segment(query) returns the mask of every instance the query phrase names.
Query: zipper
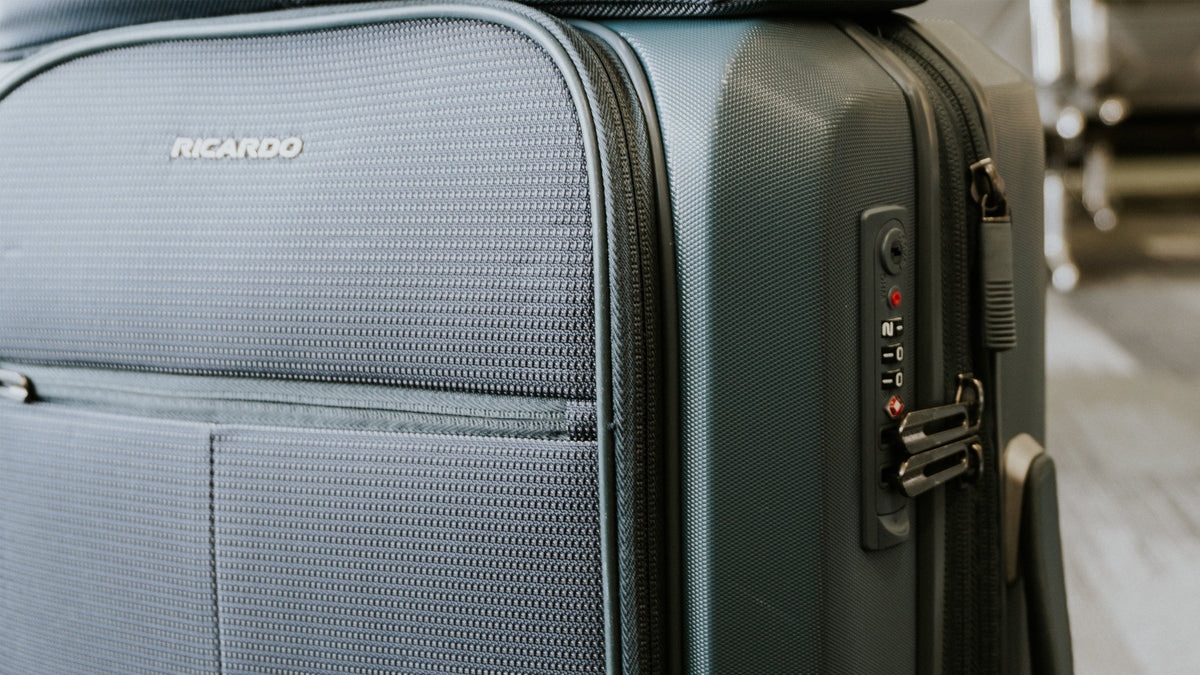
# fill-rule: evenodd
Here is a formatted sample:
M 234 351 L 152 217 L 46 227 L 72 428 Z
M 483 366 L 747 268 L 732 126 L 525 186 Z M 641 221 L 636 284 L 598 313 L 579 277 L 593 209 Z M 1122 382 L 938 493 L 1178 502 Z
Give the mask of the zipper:
M 926 318 L 936 334 L 925 338 L 938 346 L 926 346 L 931 361 L 923 368 L 922 404 L 935 406 L 907 414 L 892 444 L 906 457 L 888 478 L 897 491 L 910 497 L 926 495 L 918 509 L 921 535 L 918 539 L 918 664 L 922 672 L 997 672 L 1003 662 L 1003 584 L 999 567 L 999 468 L 996 447 L 997 405 L 984 406 L 985 383 L 993 388 L 999 352 L 1014 347 L 1016 339 L 1011 219 L 1003 182 L 993 156 L 986 100 L 964 69 L 920 25 L 899 18 L 874 24 L 875 37 L 903 67 L 897 81 L 909 100 L 920 150 L 921 134 L 932 130 L 933 159 L 924 176 L 934 184 L 918 188 L 918 196 L 935 189 L 921 218 L 930 218 L 922 239 L 923 261 L 936 263 L 922 275 L 920 287 L 937 306 Z M 952 404 L 935 405 L 957 382 L 945 376 L 958 372 L 958 392 Z
M 898 488 L 916 496 L 954 480 L 970 489 L 945 489 L 934 503 L 943 503 L 937 560 L 927 561 L 943 570 L 933 602 L 939 606 L 934 624 L 937 672 L 994 672 L 1003 665 L 1003 571 L 1000 562 L 1000 471 L 996 437 L 997 403 L 984 407 L 983 392 L 994 391 L 998 353 L 1016 346 L 1016 313 L 1013 277 L 1013 245 L 1010 207 L 1001 175 L 992 154 L 985 99 L 966 71 L 918 24 L 900 21 L 881 26 L 881 35 L 926 83 L 926 88 L 940 100 L 939 133 L 947 147 L 942 147 L 943 169 L 943 302 L 945 373 L 978 373 L 959 376 L 955 405 L 978 395 L 964 418 L 962 407 L 946 406 L 915 412 L 912 440 L 923 426 L 926 438 L 936 437 L 943 442 L 929 447 L 900 443 L 907 450 L 919 450 L 903 463 L 895 478 Z
M 427 434 L 595 440 L 595 406 L 589 401 L 421 390 L 391 386 L 165 374 L 86 368 L 0 364 L 0 398 L 23 404 L 52 404 L 124 415 L 215 423 L 419 433 Z
M 993 160 L 988 156 L 971 165 L 971 193 L 980 210 L 979 247 L 982 292 L 984 345 L 995 352 L 1006 351 L 1016 346 L 1016 315 L 1013 258 L 1013 239 L 1011 217 L 1003 183 Z
M 896 471 L 894 481 L 899 491 L 907 497 L 914 498 L 957 478 L 974 476 L 983 470 L 983 443 L 980 433 L 984 412 L 984 396 L 982 382 L 968 374 L 959 375 L 959 385 L 954 403 L 910 412 L 904 415 L 896 432 L 898 443 L 907 456 Z
M 899 444 L 907 457 L 893 473 L 892 480 L 901 493 L 912 498 L 955 479 L 978 477 L 986 464 L 981 429 L 984 410 L 983 384 L 971 374 L 976 364 L 989 373 L 986 363 L 973 364 L 974 326 L 979 325 L 987 351 L 1002 351 L 1015 346 L 1015 294 L 1013 284 L 1011 217 L 1003 179 L 990 151 L 990 129 L 976 101 L 979 95 L 961 74 L 909 24 L 893 24 L 882 28 L 883 38 L 908 65 L 926 81 L 926 88 L 939 95 L 945 115 L 942 119 L 943 134 L 959 141 L 942 151 L 961 153 L 962 161 L 950 157 L 951 170 L 943 177 L 949 189 L 944 191 L 942 234 L 948 245 L 943 268 L 953 275 L 959 270 L 977 270 L 967 291 L 959 291 L 957 278 L 942 276 L 946 294 L 943 315 L 961 317 L 954 323 L 947 321 L 945 339 L 946 372 L 959 373 L 954 404 L 912 411 L 902 418 Z M 952 418 L 962 420 L 972 417 L 975 423 L 934 431 L 928 430 Z M 970 415 L 963 399 L 966 392 L 975 392 Z M 978 306 L 978 324 L 972 317 L 972 308 Z
M 1011 218 L 1004 183 L 990 150 L 992 133 L 985 116 L 977 104 L 981 96 L 959 70 L 926 41 L 918 27 L 907 26 L 890 35 L 890 42 L 913 62 L 934 82 L 960 123 L 960 138 L 971 151 L 969 169 L 969 193 L 979 213 L 978 223 L 967 223 L 976 232 L 981 278 L 982 327 L 985 346 L 993 352 L 1006 351 L 1016 346 L 1016 314 L 1013 272 L 1013 246 Z M 950 73 L 959 74 L 958 82 L 951 82 Z

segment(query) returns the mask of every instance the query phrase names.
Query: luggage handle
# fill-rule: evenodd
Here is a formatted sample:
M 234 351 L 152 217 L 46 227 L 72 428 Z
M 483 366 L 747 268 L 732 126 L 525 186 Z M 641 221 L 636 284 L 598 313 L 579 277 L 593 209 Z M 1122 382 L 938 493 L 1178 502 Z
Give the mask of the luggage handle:
M 1003 456 L 1004 488 L 1004 543 L 1006 579 L 1010 585 L 1022 577 L 1028 614 L 1028 637 L 1033 671 L 1040 673 L 1065 674 L 1073 673 L 1073 663 L 1057 503 L 1056 474 L 1054 464 L 1041 445 L 1029 434 L 1019 434 L 1008 443 Z

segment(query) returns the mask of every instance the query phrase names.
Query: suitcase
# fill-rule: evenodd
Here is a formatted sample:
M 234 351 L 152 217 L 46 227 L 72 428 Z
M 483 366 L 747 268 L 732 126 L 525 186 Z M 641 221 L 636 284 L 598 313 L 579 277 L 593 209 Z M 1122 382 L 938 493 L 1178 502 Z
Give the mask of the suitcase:
M 13 673 L 312 672 L 497 673 L 1070 672 L 1052 464 L 1040 446 L 1044 438 L 1041 132 L 1031 85 L 958 28 L 924 26 L 882 10 L 904 2 L 545 2 L 534 8 L 497 1 L 340 4 L 266 12 L 275 2 L 115 3 L 6 2 L 0 46 L 14 61 L 0 87 L 0 425 L 0 671 Z

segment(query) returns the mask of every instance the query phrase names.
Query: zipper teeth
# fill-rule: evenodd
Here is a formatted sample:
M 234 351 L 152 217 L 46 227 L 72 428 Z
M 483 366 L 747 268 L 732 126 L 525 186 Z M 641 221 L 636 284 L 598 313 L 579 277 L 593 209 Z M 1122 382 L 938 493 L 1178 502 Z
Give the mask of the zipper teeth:
M 971 316 L 969 292 L 962 288 L 954 270 L 958 268 L 966 268 L 974 245 L 975 227 L 961 227 L 975 213 L 968 207 L 970 182 L 962 172 L 943 177 L 955 188 L 943 191 L 942 229 L 944 252 L 943 285 L 947 290 L 945 295 L 943 313 L 949 316 Z M 889 35 L 889 42 L 916 66 L 944 101 L 950 115 L 962 128 L 943 130 L 943 136 L 957 137 L 964 151 L 976 155 L 965 159 L 968 165 L 981 158 L 978 139 L 972 131 L 972 108 L 967 107 L 938 64 L 916 47 L 902 40 L 908 28 Z M 942 338 L 946 348 L 944 353 L 945 383 L 949 391 L 954 388 L 953 373 L 974 371 L 969 332 L 971 321 L 967 318 L 964 324 L 946 320 Z M 944 70 L 956 72 L 947 64 L 942 64 Z M 963 192 L 968 199 L 961 199 L 956 192 Z
M 654 221 L 653 196 L 640 188 L 649 186 L 640 181 L 639 169 L 647 164 L 633 161 L 640 156 L 631 142 L 641 119 L 634 93 L 624 98 L 622 67 L 597 36 L 584 35 L 584 42 L 600 65 L 603 76 L 596 80 L 611 87 L 613 126 L 618 130 L 613 145 L 620 172 L 627 176 L 626 184 L 632 186 L 624 204 L 628 227 L 608 240 L 609 247 L 623 264 L 610 267 L 610 274 L 630 290 L 611 294 L 614 313 L 626 317 L 619 322 L 627 330 L 614 332 L 616 350 L 613 355 L 613 376 L 619 398 L 613 401 L 617 422 L 637 430 L 617 442 L 616 456 L 618 508 L 627 510 L 634 525 L 620 535 L 621 605 L 622 660 L 628 670 L 661 671 L 663 658 L 660 645 L 664 640 L 663 607 L 659 604 L 663 584 L 658 572 L 657 545 L 662 536 L 659 530 L 660 515 L 657 510 L 659 475 L 654 450 L 660 442 L 653 432 L 657 422 L 652 401 L 649 405 L 638 396 L 655 390 L 656 364 L 659 358 L 655 351 L 654 283 L 656 254 L 649 231 Z M 630 368 L 633 363 L 645 364 L 641 369 Z
M 957 72 L 944 61 L 937 65 L 931 58 L 900 38 L 893 36 L 891 40 L 896 46 L 910 56 L 937 85 L 947 98 L 954 102 L 954 109 L 963 125 L 974 156 L 972 162 L 985 158 L 990 154 L 985 143 L 981 149 L 980 142 L 974 131 L 978 128 L 982 133 L 982 122 L 977 120 L 973 124 L 972 119 L 971 108 L 964 104 L 958 92 L 950 82 L 946 71 Z
M 129 373 L 73 368 L 41 368 L 1 364 L 14 373 L 21 370 L 31 384 L 28 400 L 5 396 L 18 402 L 36 402 L 128 415 L 195 420 L 221 424 L 230 423 L 319 428 L 353 428 L 448 435 L 536 437 L 560 437 L 585 440 L 595 437 L 595 407 L 591 401 L 456 393 L 347 384 L 199 378 L 173 375 Z
M 942 602 L 946 620 L 943 630 L 943 663 L 947 671 L 972 671 L 989 672 L 998 669 L 999 660 L 996 641 L 998 608 L 995 544 L 999 541 L 995 534 L 997 454 L 990 442 L 990 424 L 985 417 L 981 435 L 983 477 L 976 490 L 947 492 L 945 546 L 945 592 Z M 964 127 L 968 140 L 963 149 L 975 152 L 968 165 L 990 156 L 991 147 L 983 113 L 970 101 L 968 106 L 954 84 L 953 77 L 972 99 L 976 95 L 970 82 L 930 45 L 931 56 L 921 53 L 920 48 L 900 39 L 927 41 L 909 29 L 891 36 L 893 44 L 912 59 L 935 85 Z M 968 337 L 978 331 L 971 303 L 974 291 L 957 290 L 946 294 L 945 310 L 966 318 L 963 331 L 956 331 L 947 323 L 950 332 L 945 335 L 947 365 L 962 372 L 976 372 L 987 382 L 990 358 L 976 351 L 977 342 Z M 961 227 L 968 219 L 943 228 L 944 235 L 968 258 L 958 261 L 948 260 L 950 265 L 966 265 L 981 244 L 979 234 L 983 215 L 967 207 L 966 218 L 975 218 L 975 227 Z M 950 198 L 958 209 L 972 200 L 968 191 L 967 199 Z M 969 192 L 972 179 L 964 173 L 957 177 Z M 994 419 L 995 406 L 987 417 Z

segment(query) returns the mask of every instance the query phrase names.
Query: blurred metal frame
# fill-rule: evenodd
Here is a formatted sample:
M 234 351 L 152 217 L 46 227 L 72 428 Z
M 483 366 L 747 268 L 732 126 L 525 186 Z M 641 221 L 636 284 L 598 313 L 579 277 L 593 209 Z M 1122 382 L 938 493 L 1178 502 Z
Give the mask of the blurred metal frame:
M 934 0 L 906 12 L 919 18 L 953 19 L 972 31 L 1037 84 L 1040 111 L 1047 135 L 1047 172 L 1045 182 L 1046 259 L 1056 289 L 1071 290 L 1080 276 L 1071 256 L 1067 226 L 1071 212 L 1081 205 L 1098 229 L 1109 230 L 1118 225 L 1118 213 L 1112 202 L 1110 180 L 1114 155 L 1114 138 L 1132 115 L 1163 125 L 1169 120 L 1196 120 L 1200 129 L 1200 0 Z M 1069 167 L 1081 168 L 1078 190 L 1069 190 L 1064 174 Z
M 1039 110 L 1047 136 L 1047 171 L 1045 179 L 1045 254 L 1054 285 L 1065 290 L 1073 288 L 1080 276 L 1071 256 L 1066 231 L 1070 202 L 1063 173 L 1068 163 L 1068 145 L 1063 138 L 1080 138 L 1087 125 L 1087 114 L 1071 103 L 1076 86 L 1075 54 L 1069 0 L 932 0 L 925 4 L 905 11 L 919 19 L 948 19 L 956 21 L 978 36 L 1037 85 Z

